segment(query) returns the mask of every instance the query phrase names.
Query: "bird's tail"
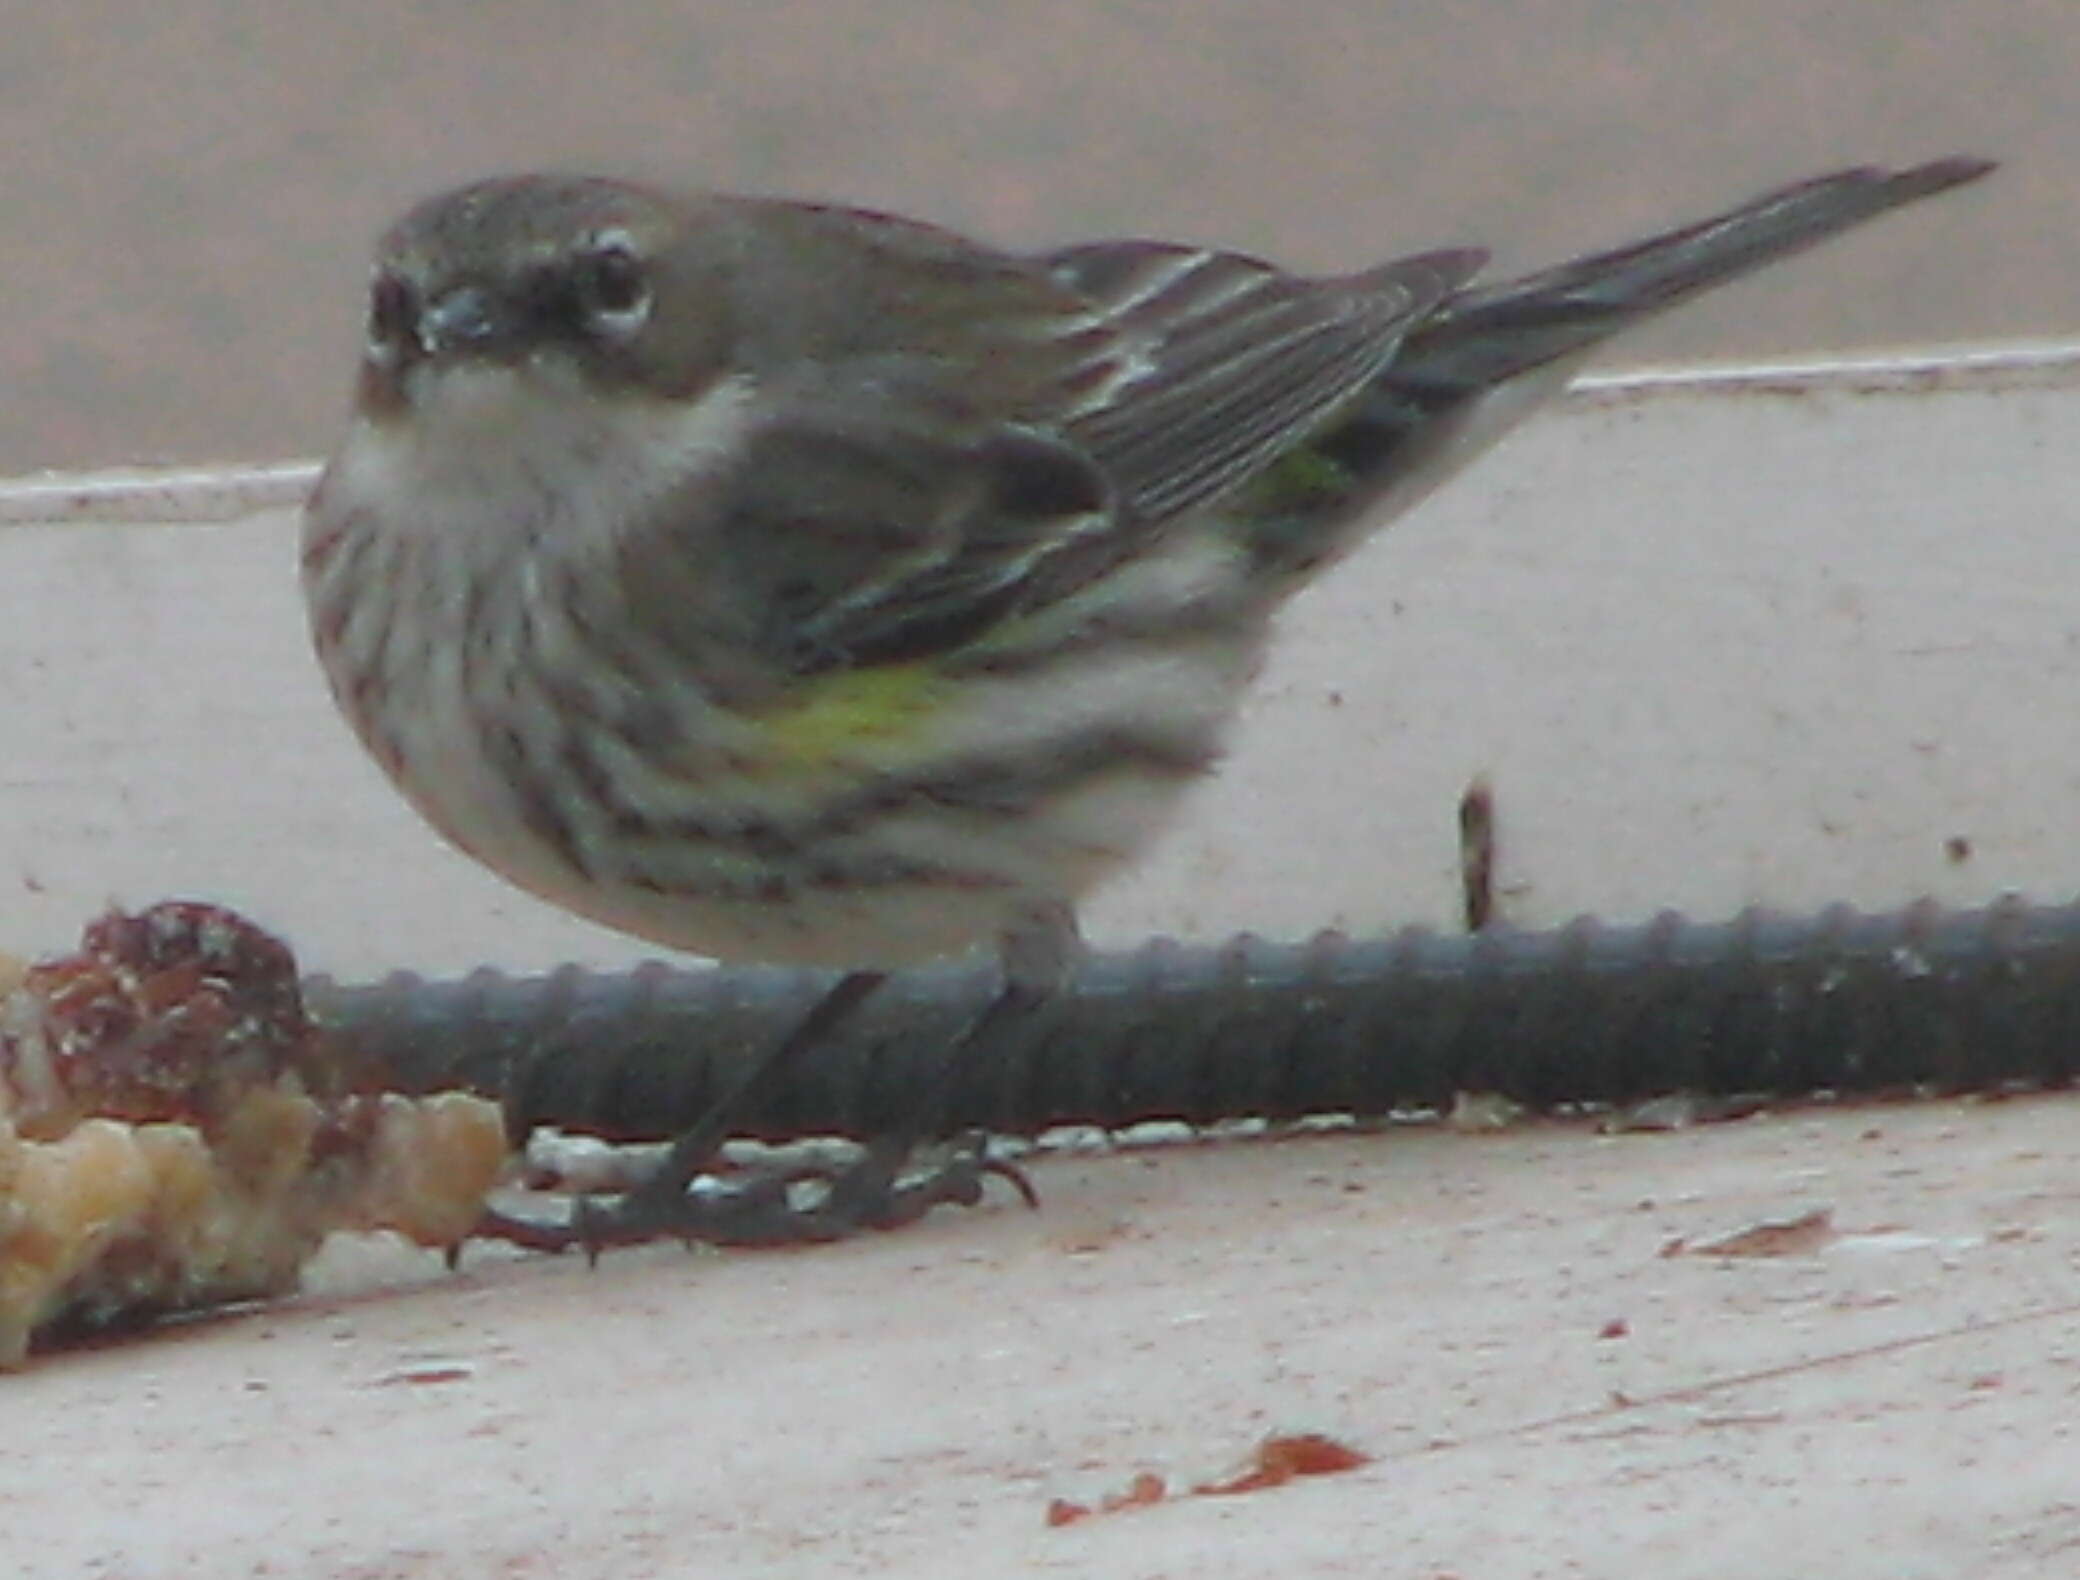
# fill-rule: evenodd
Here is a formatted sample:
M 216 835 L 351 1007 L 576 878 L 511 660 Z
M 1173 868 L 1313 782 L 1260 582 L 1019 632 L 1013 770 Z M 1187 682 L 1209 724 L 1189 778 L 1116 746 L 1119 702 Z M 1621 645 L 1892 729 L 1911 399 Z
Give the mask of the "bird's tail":
M 1865 166 L 1811 179 L 1752 200 L 1727 212 L 1624 247 L 1583 257 L 1515 281 L 1468 289 L 1450 298 L 1412 332 L 1382 375 L 1307 446 L 1309 463 L 1342 486 L 1321 493 L 1319 510 L 1267 511 L 1259 544 L 1268 571 L 1303 574 L 1337 552 L 1357 519 L 1373 527 L 1414 504 L 1564 386 L 1584 355 L 1614 333 L 1758 267 L 1803 250 L 1885 212 L 1981 177 L 1994 162 L 1960 155 L 1893 172 Z

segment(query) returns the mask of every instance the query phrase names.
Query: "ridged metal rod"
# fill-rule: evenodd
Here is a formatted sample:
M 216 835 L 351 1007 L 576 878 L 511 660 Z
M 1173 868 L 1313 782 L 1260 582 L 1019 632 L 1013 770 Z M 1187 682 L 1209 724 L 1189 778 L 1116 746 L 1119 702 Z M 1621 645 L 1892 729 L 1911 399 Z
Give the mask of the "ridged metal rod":
M 1327 932 L 1297 945 L 1240 936 L 1214 948 L 1162 941 L 1087 961 L 1065 994 L 1007 1040 L 978 1050 L 952 1093 L 952 1122 L 1017 1135 L 1071 1123 L 1117 1128 L 1149 1120 L 1289 1119 L 1332 1112 L 1369 1116 L 1447 1105 L 1458 1091 L 1495 1092 L 1530 1106 L 1625 1104 L 1667 1093 L 1790 1095 L 2065 1084 L 2080 1057 L 2080 904 L 2039 908 L 2011 898 L 1979 910 L 1945 910 L 1927 902 L 1873 916 L 1842 906 L 1797 919 L 1755 911 L 1704 925 L 1667 913 L 1641 926 L 1613 927 L 1585 917 L 1553 931 L 1492 930 L 1464 937 L 1411 929 L 1364 940 Z M 681 969 L 652 964 L 622 975 L 566 969 L 538 978 L 483 972 L 441 983 L 400 975 L 371 986 L 307 983 L 312 1008 L 351 1054 L 406 1091 L 460 1084 L 503 1100 L 518 1125 L 549 1124 L 626 1140 L 667 1136 L 701 1116 L 737 1066 L 779 1037 L 832 979 L 797 971 Z M 746 1116 L 743 1133 L 767 1138 L 883 1132 L 922 1105 L 948 1042 L 994 988 L 988 969 L 951 967 L 900 975 L 768 1105 Z

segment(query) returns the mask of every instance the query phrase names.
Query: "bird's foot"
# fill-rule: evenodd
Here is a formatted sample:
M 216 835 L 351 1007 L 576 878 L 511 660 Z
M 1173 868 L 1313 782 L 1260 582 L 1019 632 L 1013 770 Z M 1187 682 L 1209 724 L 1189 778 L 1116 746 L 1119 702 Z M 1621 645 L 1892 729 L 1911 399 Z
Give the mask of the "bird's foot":
M 889 1230 L 916 1222 L 938 1205 L 979 1205 L 991 1176 L 1006 1180 L 1030 1208 L 1039 1205 L 1027 1175 L 1013 1163 L 991 1155 L 985 1136 L 975 1132 L 951 1143 L 940 1158 L 913 1169 L 913 1146 L 903 1139 L 871 1141 L 851 1161 L 780 1161 L 720 1176 L 702 1173 L 687 1184 L 669 1164 L 605 1204 L 581 1197 L 565 1222 L 547 1222 L 498 1210 L 486 1210 L 472 1234 L 551 1253 L 578 1247 L 594 1262 L 603 1249 L 669 1239 L 716 1246 L 767 1247 L 836 1241 L 865 1230 Z

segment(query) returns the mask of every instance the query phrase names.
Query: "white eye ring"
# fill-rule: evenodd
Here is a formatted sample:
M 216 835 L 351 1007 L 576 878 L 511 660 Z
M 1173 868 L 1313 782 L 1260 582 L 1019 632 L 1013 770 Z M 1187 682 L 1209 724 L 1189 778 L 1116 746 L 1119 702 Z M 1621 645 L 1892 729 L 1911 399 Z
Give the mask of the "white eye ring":
M 572 277 L 577 301 L 588 323 L 601 332 L 621 339 L 633 335 L 648 320 L 654 300 L 646 266 L 627 232 L 612 230 L 594 234 L 572 263 Z

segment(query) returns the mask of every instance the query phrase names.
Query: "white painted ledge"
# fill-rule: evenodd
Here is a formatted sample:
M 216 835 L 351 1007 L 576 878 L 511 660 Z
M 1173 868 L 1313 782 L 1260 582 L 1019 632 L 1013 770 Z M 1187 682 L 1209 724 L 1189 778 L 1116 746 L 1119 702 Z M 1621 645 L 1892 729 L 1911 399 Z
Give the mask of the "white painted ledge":
M 2013 889 L 2052 899 L 2080 893 L 2080 571 L 2080 347 L 2038 345 L 1875 361 L 1667 373 L 1588 383 L 1294 604 L 1223 773 L 1144 868 L 1089 908 L 1097 938 L 1457 922 L 1456 802 L 1483 775 L 1497 797 L 1505 915 L 1535 925 L 1587 910 L 1634 918 L 1667 904 L 1709 917 L 1746 905 L 1896 904 L 1926 893 L 1967 904 Z M 93 909 L 180 894 L 220 898 L 287 932 L 310 967 L 340 972 L 626 962 L 648 951 L 548 911 L 440 847 L 384 785 L 334 716 L 306 647 L 294 570 L 295 509 L 312 468 L 291 466 L 34 478 L 0 486 L 0 686 L 11 736 L 0 776 L 0 947 L 38 951 L 64 944 Z

